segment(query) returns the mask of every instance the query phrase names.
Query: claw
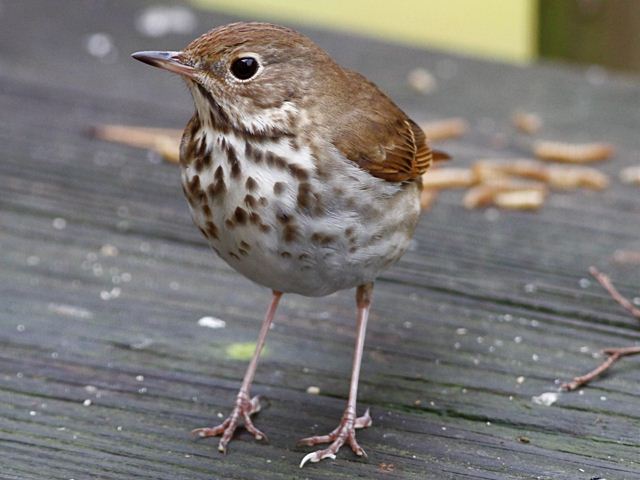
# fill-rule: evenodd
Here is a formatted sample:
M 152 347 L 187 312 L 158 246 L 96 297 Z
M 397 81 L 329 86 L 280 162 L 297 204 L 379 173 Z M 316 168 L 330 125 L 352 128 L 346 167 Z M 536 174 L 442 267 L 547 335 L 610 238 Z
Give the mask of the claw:
M 321 451 L 311 452 L 304 457 L 301 462 L 299 467 L 301 468 L 309 461 L 316 463 L 323 459 L 328 458 L 335 460 L 336 459 L 336 455 L 326 451 L 325 449 Z
M 207 427 L 194 429 L 191 433 L 199 438 L 204 438 L 222 435 L 217 450 L 224 454 L 226 454 L 228 444 L 231 440 L 242 418 L 245 429 L 254 436 L 255 440 L 263 440 L 268 441 L 267 436 L 261 431 L 255 427 L 251 419 L 251 415 L 260 411 L 261 407 L 260 402 L 260 397 L 256 396 L 250 399 L 245 395 L 239 395 L 234 408 L 232 412 L 224 422 L 214 427 Z
M 365 428 L 373 424 L 368 408 L 364 415 L 355 419 L 353 417 L 353 412 L 344 414 L 338 427 L 327 435 L 307 437 L 300 440 L 299 444 L 307 446 L 311 446 L 323 443 L 330 443 L 330 445 L 325 449 L 309 453 L 303 458 L 300 464 L 300 469 L 309 461 L 314 463 L 326 458 L 336 459 L 336 454 L 346 441 L 355 454 L 361 457 L 367 458 L 367 454 L 357 442 L 355 432 L 356 429 Z

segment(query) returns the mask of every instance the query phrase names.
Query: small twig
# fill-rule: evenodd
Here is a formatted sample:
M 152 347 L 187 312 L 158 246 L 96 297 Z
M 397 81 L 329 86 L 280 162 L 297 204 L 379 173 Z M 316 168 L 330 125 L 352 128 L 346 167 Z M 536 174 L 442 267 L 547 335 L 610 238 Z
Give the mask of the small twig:
M 601 351 L 609 356 L 603 363 L 593 370 L 585 375 L 576 377 L 570 382 L 562 384 L 561 388 L 567 391 L 573 391 L 588 383 L 607 370 L 622 357 L 640 354 L 640 346 L 634 347 L 607 348 Z
M 621 358 L 625 356 L 640 354 L 640 346 L 634 346 L 630 347 L 624 347 L 608 348 L 601 351 L 608 356 L 605 361 L 592 371 L 584 375 L 576 377 L 570 382 L 562 384 L 561 388 L 567 391 L 573 391 L 588 383 L 607 370 Z M 596 267 L 592 266 L 589 269 L 591 274 L 610 295 L 614 300 L 635 317 L 640 319 L 640 309 L 636 308 L 629 300 L 617 291 L 608 275 L 602 273 Z
M 592 265 L 589 270 L 592 275 L 611 296 L 618 303 L 632 315 L 640 320 L 640 309 L 636 308 L 629 300 L 617 291 L 610 279 L 607 275 L 600 272 Z

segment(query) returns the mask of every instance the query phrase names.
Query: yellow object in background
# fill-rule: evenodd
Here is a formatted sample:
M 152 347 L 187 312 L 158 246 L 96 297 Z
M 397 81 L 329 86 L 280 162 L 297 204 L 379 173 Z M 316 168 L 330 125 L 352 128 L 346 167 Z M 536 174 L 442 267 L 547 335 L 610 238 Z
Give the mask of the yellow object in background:
M 537 49 L 537 0 L 317 0 L 193 0 L 194 4 L 240 16 L 247 20 L 279 21 L 325 27 L 364 34 L 388 40 L 424 47 L 435 48 L 470 55 L 516 62 L 524 62 L 534 59 Z

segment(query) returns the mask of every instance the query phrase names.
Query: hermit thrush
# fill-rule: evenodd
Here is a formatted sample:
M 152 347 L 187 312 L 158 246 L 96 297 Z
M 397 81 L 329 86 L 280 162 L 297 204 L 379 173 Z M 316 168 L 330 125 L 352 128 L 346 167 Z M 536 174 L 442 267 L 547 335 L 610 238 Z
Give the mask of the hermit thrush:
M 308 38 L 290 29 L 266 23 L 233 23 L 208 32 L 178 52 L 137 52 L 132 57 L 183 76 L 195 102 L 195 113 L 184 131 L 180 154 L 183 187 L 195 222 L 214 250 L 230 266 L 253 281 L 274 291 L 254 352 L 231 414 L 221 425 L 193 430 L 200 437 L 222 435 L 218 449 L 224 453 L 239 422 L 259 440 L 267 437 L 254 426 L 250 416 L 260 410 L 259 398 L 249 395 L 258 359 L 282 293 L 321 296 L 356 286 L 357 320 L 356 343 L 348 402 L 337 428 L 327 435 L 304 438 L 300 443 L 310 446 L 329 442 L 329 447 L 307 454 L 300 463 L 334 457 L 345 441 L 359 457 L 366 454 L 356 441 L 355 430 L 372 424 L 368 411 L 356 418 L 357 387 L 373 284 L 377 276 L 401 257 L 408 246 L 419 217 L 420 178 L 435 158 L 422 131 L 377 87 L 359 74 L 342 68 Z

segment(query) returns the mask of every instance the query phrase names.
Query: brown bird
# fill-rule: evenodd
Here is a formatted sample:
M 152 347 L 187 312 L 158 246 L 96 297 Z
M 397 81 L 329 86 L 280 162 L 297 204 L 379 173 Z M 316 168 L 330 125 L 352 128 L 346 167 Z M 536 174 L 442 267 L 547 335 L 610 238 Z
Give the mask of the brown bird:
M 300 465 L 333 457 L 345 442 L 359 457 L 366 454 L 356 441 L 355 429 L 371 426 L 369 411 L 356 417 L 357 388 L 373 285 L 377 276 L 400 258 L 407 249 L 420 214 L 421 177 L 438 155 L 429 148 L 423 131 L 379 89 L 360 74 L 342 68 L 308 38 L 288 28 L 265 23 L 235 23 L 212 30 L 192 42 L 181 52 L 136 52 L 133 58 L 183 76 L 193 97 L 196 111 L 184 131 L 180 154 L 183 188 L 195 222 L 215 252 L 235 270 L 274 293 L 263 322 L 254 354 L 245 375 L 230 416 L 218 426 L 193 430 L 199 437 L 220 436 L 219 451 L 224 452 L 240 422 L 258 441 L 267 437 L 254 426 L 250 416 L 260 410 L 259 397 L 249 397 L 258 359 L 282 293 L 321 296 L 356 286 L 357 322 L 356 342 L 348 402 L 337 428 L 327 435 L 304 438 L 300 443 L 310 446 L 329 442 L 329 447 L 306 454 Z

